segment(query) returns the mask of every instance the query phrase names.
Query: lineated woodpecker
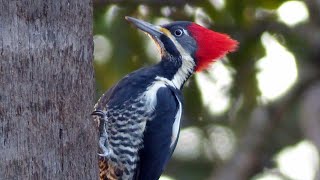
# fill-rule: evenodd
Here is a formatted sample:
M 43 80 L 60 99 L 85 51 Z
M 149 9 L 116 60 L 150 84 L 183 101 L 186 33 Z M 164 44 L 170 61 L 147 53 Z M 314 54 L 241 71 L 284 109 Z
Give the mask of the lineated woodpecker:
M 184 84 L 194 72 L 198 72 L 206 68 L 213 62 L 222 57 L 227 53 L 235 50 L 238 43 L 227 35 L 215 32 L 192 22 L 182 21 L 178 21 L 168 24 L 160 26 L 153 25 L 147 22 L 130 17 L 125 18 L 138 28 L 148 34 L 155 42 L 159 48 L 161 58 L 160 62 L 152 66 L 139 69 L 127 75 L 105 93 L 99 100 L 95 107 L 95 111 L 92 113 L 99 121 L 99 129 L 100 133 L 99 146 L 101 151 L 99 163 L 100 171 L 100 179 L 108 180 L 119 179 L 127 180 L 131 179 L 140 180 L 156 180 L 160 177 L 176 146 L 179 134 L 181 116 L 183 109 L 183 101 L 181 91 Z

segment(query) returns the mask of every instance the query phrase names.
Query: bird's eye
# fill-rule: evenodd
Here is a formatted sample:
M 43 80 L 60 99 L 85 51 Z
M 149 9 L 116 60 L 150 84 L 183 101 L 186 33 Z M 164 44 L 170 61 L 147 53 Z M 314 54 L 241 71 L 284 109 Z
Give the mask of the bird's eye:
M 183 34 L 183 30 L 179 29 L 178 29 L 174 31 L 174 35 L 179 37 L 180 36 L 184 35 Z

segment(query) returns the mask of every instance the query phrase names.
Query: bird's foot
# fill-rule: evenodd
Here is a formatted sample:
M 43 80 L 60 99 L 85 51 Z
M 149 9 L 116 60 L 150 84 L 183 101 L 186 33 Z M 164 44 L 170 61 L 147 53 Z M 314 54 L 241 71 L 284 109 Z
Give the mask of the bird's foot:
M 93 111 L 91 115 L 99 116 L 99 118 L 105 119 L 106 118 L 106 114 L 101 110 L 96 110 L 94 111 Z
M 91 114 L 99 117 L 99 146 L 102 152 L 103 153 L 98 153 L 99 156 L 105 157 L 109 157 L 111 152 L 110 149 L 108 141 L 108 135 L 106 130 L 107 118 L 106 114 L 102 111 L 100 110 L 96 110 Z
M 100 149 L 102 152 L 103 153 L 98 153 L 99 156 L 104 157 L 109 157 L 110 155 L 110 149 L 108 143 L 107 136 L 100 136 L 99 141 L 99 145 Z
M 105 121 L 107 120 L 106 115 L 102 110 L 96 110 L 92 112 L 91 115 L 94 116 L 94 120 L 97 124 L 97 127 L 101 127 L 100 126 L 101 121 Z

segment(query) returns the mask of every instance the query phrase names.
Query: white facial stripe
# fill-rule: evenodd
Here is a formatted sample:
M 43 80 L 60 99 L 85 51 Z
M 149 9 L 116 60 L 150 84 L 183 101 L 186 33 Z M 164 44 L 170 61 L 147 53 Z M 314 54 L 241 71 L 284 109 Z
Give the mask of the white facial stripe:
M 174 38 L 171 34 L 167 36 L 170 38 L 171 42 L 172 41 L 179 52 L 182 58 L 182 64 L 180 68 L 179 68 L 177 72 L 174 76 L 172 80 L 173 84 L 177 87 L 176 88 L 180 89 L 182 85 L 188 77 L 193 71 L 195 64 L 194 60 L 188 52 L 176 41 L 175 36 Z

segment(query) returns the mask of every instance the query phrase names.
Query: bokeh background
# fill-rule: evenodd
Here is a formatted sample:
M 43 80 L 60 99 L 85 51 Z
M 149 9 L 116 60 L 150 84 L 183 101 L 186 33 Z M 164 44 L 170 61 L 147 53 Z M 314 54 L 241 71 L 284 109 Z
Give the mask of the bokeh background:
M 189 80 L 184 89 L 185 103 L 180 139 L 172 159 L 160 180 L 200 180 L 204 179 L 231 180 L 251 179 L 256 180 L 308 180 L 319 179 L 320 113 L 320 0 L 295 1 L 275 0 L 171 0 L 94 0 L 94 50 L 97 91 L 97 98 L 112 85 L 128 73 L 141 67 L 156 63 L 161 59 L 153 42 L 144 34 L 131 26 L 123 17 L 127 15 L 143 19 L 155 24 L 162 24 L 177 20 L 190 20 L 219 32 L 224 32 L 240 42 L 238 50 L 215 64 L 205 72 L 198 73 Z

